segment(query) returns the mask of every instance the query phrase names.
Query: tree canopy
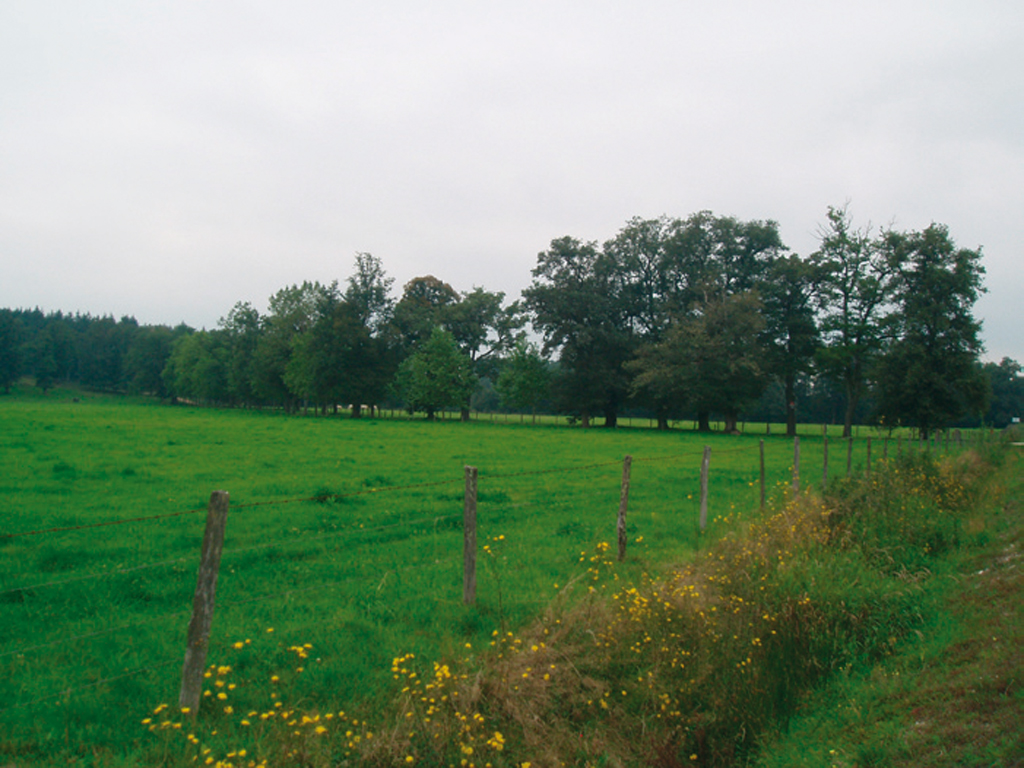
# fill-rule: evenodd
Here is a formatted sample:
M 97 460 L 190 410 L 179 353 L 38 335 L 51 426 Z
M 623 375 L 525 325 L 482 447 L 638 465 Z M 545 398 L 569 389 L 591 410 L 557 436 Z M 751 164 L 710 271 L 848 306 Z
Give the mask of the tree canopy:
M 846 208 L 829 207 L 814 252 L 804 257 L 785 248 L 774 220 L 743 220 L 702 210 L 685 217 L 631 218 L 603 244 L 567 235 L 553 239 L 539 255 L 520 302 L 478 286 L 461 292 L 433 274 L 414 277 L 393 297 L 394 281 L 373 254 L 357 253 L 348 279 L 324 284 L 308 281 L 282 288 L 269 297 L 265 314 L 248 302 L 237 302 L 213 330 L 139 325 L 134 319 L 0 309 L 0 393 L 26 375 L 43 391 L 60 383 L 222 405 L 328 412 L 350 405 L 353 417 L 384 404 L 431 413 L 455 406 L 468 418 L 471 403 L 533 412 L 541 405 L 589 425 L 596 416 L 613 428 L 622 414 L 650 416 L 664 429 L 674 420 L 693 419 L 705 430 L 716 416 L 731 430 L 745 414 L 785 419 L 791 435 L 799 418 L 840 419 L 848 435 L 856 419 L 916 426 L 925 432 L 979 417 L 1001 422 L 1019 416 L 1019 370 L 1014 360 L 981 366 L 980 326 L 972 312 L 982 287 L 981 251 L 957 247 L 945 227 L 936 224 L 918 233 L 856 227 Z

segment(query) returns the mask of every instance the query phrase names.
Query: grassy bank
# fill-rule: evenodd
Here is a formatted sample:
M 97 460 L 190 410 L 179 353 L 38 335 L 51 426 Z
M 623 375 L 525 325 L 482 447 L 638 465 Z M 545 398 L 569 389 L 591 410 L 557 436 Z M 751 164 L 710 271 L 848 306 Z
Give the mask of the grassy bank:
M 601 543 L 586 558 L 580 580 L 587 592 L 553 602 L 542 617 L 519 631 L 495 631 L 483 649 L 472 645 L 442 658 L 404 652 L 391 660 L 390 702 L 369 712 L 325 710 L 294 699 L 283 680 L 298 673 L 313 649 L 279 643 L 282 673 L 260 679 L 238 673 L 254 647 L 241 642 L 235 662 L 210 669 L 211 698 L 233 684 L 242 706 L 216 704 L 198 726 L 169 709 L 156 712 L 146 725 L 166 750 L 177 744 L 189 758 L 221 765 L 305 764 L 536 765 L 911 765 L 1008 765 L 1020 758 L 1019 662 L 1014 664 L 1020 625 L 1013 558 L 1020 525 L 1020 459 L 992 451 L 984 458 L 972 452 L 945 461 L 918 454 L 878 465 L 870 478 L 837 482 L 824 494 L 782 500 L 765 518 L 737 527 L 687 564 L 630 580 Z M 1002 574 L 978 585 L 995 604 L 996 617 L 979 623 L 977 602 L 963 595 L 958 578 L 984 562 Z M 950 739 L 985 713 L 992 716 L 972 739 Z M 971 686 L 944 688 L 941 681 L 973 679 L 980 663 L 989 675 Z

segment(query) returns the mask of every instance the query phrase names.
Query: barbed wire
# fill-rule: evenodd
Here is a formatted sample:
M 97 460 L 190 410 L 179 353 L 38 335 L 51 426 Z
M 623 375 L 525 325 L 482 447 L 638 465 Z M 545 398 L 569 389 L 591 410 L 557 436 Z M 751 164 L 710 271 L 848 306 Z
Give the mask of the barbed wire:
M 289 589 L 273 593 L 267 593 L 262 595 L 244 599 L 217 603 L 218 607 L 228 608 L 285 597 L 326 588 L 334 588 L 344 585 L 376 578 L 378 574 L 363 574 L 333 581 L 325 582 L 320 582 L 314 585 Z M 431 562 L 405 566 L 384 571 L 384 575 L 391 572 L 403 572 L 446 564 L 450 561 L 440 560 L 435 560 Z
M 7 538 L 15 538 L 45 534 L 81 530 L 128 524 L 138 522 L 146 522 L 177 517 L 204 512 L 206 509 L 193 509 L 157 515 L 123 519 L 71 526 L 58 527 L 11 533 L 0 534 L 0 539 Z
M 17 709 L 31 707 L 52 699 L 77 693 L 121 679 L 134 676 L 149 671 L 156 671 L 182 662 L 176 659 L 167 661 L 160 664 L 143 667 L 72 688 L 65 688 L 54 693 L 25 702 L 19 702 L 0 709 L 1 714 Z
M 147 619 L 78 635 L 65 635 L 56 640 L 19 649 L 0 653 L 0 658 L 16 655 L 22 655 L 34 651 L 78 641 L 116 633 L 125 630 L 134 629 L 172 618 L 183 618 L 191 615 L 191 610 L 167 613 Z
M 573 467 L 557 468 L 553 468 L 541 470 L 531 470 L 519 472 L 490 474 L 485 472 L 479 473 L 479 478 L 500 479 L 540 475 L 562 473 L 567 473 L 611 466 L 621 466 L 621 460 L 602 462 Z
M 253 509 L 263 507 L 309 502 L 320 502 L 375 494 L 453 485 L 463 482 L 461 477 L 442 480 L 394 486 L 374 487 L 339 493 L 317 494 L 312 496 L 244 503 L 231 505 L 230 510 Z M 201 507 L 176 512 L 76 525 L 0 534 L 0 539 L 8 539 L 106 527 L 167 519 L 205 512 Z M 481 473 L 480 477 L 490 479 L 501 479 L 562 473 L 570 473 L 621 465 L 620 459 L 577 466 L 496 474 Z M 665 457 L 636 457 L 633 461 L 661 461 L 688 457 L 697 453 L 688 453 Z M 751 450 L 753 446 L 719 450 L 717 454 Z
M 447 515 L 430 518 L 423 518 L 418 520 L 401 522 L 369 528 L 350 528 L 309 536 L 301 541 L 317 541 L 338 536 L 354 534 L 374 533 L 385 530 L 428 523 L 436 524 L 442 520 L 458 519 L 461 515 Z M 279 539 L 271 542 L 241 547 L 237 547 L 223 550 L 224 555 L 241 553 L 280 546 L 284 539 Z
M 192 555 L 173 559 L 143 564 L 126 568 L 94 573 L 58 580 L 8 589 L 0 591 L 0 595 L 15 593 L 55 586 L 128 573 L 154 568 L 177 563 L 181 563 L 190 561 L 194 562 L 196 558 Z
M 444 480 L 409 484 L 401 486 L 386 486 L 366 488 L 348 492 L 319 494 L 309 497 L 281 500 L 274 500 L 233 505 L 230 509 L 241 509 L 301 502 L 321 502 L 372 494 L 407 490 L 411 490 L 456 484 L 462 482 L 462 477 Z

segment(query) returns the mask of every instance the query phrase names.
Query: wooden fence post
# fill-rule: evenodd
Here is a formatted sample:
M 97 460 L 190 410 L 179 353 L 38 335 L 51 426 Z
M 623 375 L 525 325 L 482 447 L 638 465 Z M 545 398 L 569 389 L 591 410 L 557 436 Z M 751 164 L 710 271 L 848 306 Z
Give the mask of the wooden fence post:
M 625 558 L 627 545 L 626 524 L 626 518 L 628 502 L 632 456 L 626 454 L 623 464 L 623 470 L 617 524 L 618 550 L 618 560 L 622 562 Z
M 229 494 L 225 491 L 214 491 L 210 496 L 201 553 L 201 558 L 188 633 L 179 699 L 179 705 L 183 711 L 187 708 L 189 716 L 195 717 L 200 705 L 203 676 L 214 610 L 216 587 L 225 534 L 229 503 Z
M 464 526 L 464 589 L 463 600 L 465 605 L 471 605 L 475 602 L 476 590 L 476 528 L 477 506 L 477 480 L 478 472 L 476 467 L 465 466 Z
M 766 487 L 765 464 L 764 441 L 762 438 L 760 441 L 760 509 L 764 510 L 766 503 Z
M 828 468 L 829 461 L 828 448 L 829 442 L 826 434 L 823 441 L 823 478 L 822 483 L 823 489 L 827 488 L 828 480 Z
M 800 446 L 799 435 L 794 438 L 794 459 L 792 479 L 792 486 L 794 494 L 799 493 L 800 483 Z
M 847 460 L 846 475 L 848 479 L 851 475 L 852 471 L 853 453 L 853 443 L 854 441 L 852 437 L 848 438 L 847 451 Z
M 705 529 L 707 521 L 708 493 L 708 478 L 711 450 L 710 446 L 705 445 L 702 462 L 700 482 L 701 486 L 700 507 L 700 515 L 699 524 L 702 531 Z

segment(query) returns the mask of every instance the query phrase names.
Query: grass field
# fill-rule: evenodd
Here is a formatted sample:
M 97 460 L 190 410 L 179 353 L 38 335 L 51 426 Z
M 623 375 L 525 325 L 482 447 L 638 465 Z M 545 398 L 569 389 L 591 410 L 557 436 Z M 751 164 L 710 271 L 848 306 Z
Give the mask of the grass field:
M 569 601 L 588 587 L 581 577 L 600 542 L 614 542 L 623 455 L 634 456 L 628 518 L 629 556 L 613 576 L 626 582 L 687 558 L 758 507 L 759 446 L 765 425 L 750 425 L 748 436 L 699 435 L 691 431 L 570 429 L 562 425 L 480 421 L 429 423 L 399 419 L 290 418 L 268 413 L 174 408 L 137 401 L 58 391 L 45 398 L 24 395 L 0 400 L 0 494 L 4 510 L 0 544 L 0 752 L 25 763 L 131 762 L 153 746 L 138 724 L 156 701 L 176 701 L 207 500 L 215 488 L 230 491 L 231 505 L 209 658 L 224 657 L 247 639 L 266 643 L 271 628 L 279 653 L 247 656 L 248 673 L 276 668 L 289 646 L 312 645 L 310 662 L 288 682 L 291 697 L 329 709 L 371 704 L 391 682 L 391 659 L 410 653 L 433 658 L 456 655 L 465 644 L 484 646 L 494 632 L 523 626 L 554 601 Z M 479 467 L 479 592 L 474 607 L 461 604 L 463 466 Z M 790 482 L 794 447 L 776 429 L 765 441 L 768 488 L 778 494 Z M 818 427 L 801 439 L 802 483 L 820 482 L 823 444 Z M 708 532 L 701 536 L 697 527 L 702 446 L 712 446 Z M 846 447 L 832 439 L 831 477 L 846 473 Z M 866 441 L 855 442 L 854 469 L 866 464 Z M 132 518 L 157 518 L 102 526 Z

